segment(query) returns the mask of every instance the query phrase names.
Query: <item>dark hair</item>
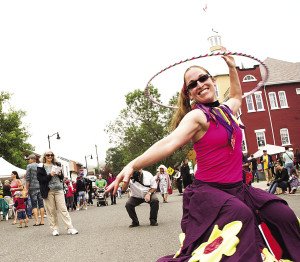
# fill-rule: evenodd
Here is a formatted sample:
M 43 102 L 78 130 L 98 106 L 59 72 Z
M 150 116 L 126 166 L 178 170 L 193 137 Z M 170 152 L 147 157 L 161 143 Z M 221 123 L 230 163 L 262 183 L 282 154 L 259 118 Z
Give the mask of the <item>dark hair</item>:
M 285 146 L 285 150 L 289 150 L 289 146 Z
M 140 182 L 140 172 L 138 171 L 134 171 L 132 177 L 133 182 Z
M 295 168 L 292 168 L 290 171 L 290 175 L 295 174 L 296 176 L 297 178 L 298 176 L 297 172 Z
M 18 179 L 20 179 L 19 175 L 18 175 L 17 171 L 12 171 L 13 174 L 17 176 L 15 177 Z

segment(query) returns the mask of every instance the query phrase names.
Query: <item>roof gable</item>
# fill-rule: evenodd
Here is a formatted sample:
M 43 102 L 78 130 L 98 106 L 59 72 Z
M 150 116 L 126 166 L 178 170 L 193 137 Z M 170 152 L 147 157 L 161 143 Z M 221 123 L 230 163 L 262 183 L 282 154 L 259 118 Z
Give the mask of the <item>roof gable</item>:
M 271 58 L 268 57 L 264 62 L 267 66 L 269 69 L 269 78 L 266 84 L 267 85 L 277 84 L 284 83 L 300 82 L 300 62 L 295 63 L 291 62 L 284 61 Z M 264 70 L 261 69 L 262 75 L 264 72 Z

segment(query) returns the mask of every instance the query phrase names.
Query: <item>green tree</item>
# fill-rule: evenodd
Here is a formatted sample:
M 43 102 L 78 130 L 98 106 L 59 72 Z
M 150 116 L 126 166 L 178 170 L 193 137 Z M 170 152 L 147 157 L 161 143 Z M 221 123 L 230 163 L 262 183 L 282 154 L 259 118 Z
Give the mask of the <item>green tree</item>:
M 142 90 L 135 90 L 125 96 L 127 107 L 121 111 L 117 119 L 109 124 L 105 130 L 109 134 L 110 142 L 115 146 L 107 150 L 106 164 L 110 166 L 113 172 L 118 172 L 129 162 L 141 154 L 153 144 L 164 137 L 169 133 L 169 125 L 171 116 L 173 112 L 172 109 L 165 108 L 152 103 L 144 94 Z M 189 145 L 179 150 L 167 158 L 161 161 L 161 163 L 167 166 L 173 166 L 182 160 L 190 148 Z M 160 95 L 157 90 L 152 86 L 150 89 L 153 97 L 159 101 Z M 155 173 L 158 164 L 146 168 L 151 172 Z M 170 100 L 174 103 L 174 97 Z
M 11 97 L 11 94 L 3 91 L 1 91 L 0 96 L 0 154 L 4 159 L 17 166 L 25 169 L 27 163 L 24 157 L 27 153 L 33 151 L 33 146 L 26 142 L 29 137 L 29 135 L 26 129 L 23 125 L 21 120 L 25 116 L 25 112 L 20 110 L 15 110 L 9 106 L 9 101 Z M 3 108 L 7 108 L 6 110 Z

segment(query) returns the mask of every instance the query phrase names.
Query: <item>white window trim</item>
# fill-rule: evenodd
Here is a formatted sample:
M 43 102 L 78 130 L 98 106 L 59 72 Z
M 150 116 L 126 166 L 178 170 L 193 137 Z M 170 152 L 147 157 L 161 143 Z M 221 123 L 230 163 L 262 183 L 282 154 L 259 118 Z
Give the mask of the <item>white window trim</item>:
M 300 88 L 296 88 L 296 94 L 299 95 L 300 95 Z
M 248 96 L 246 95 L 249 93 L 244 93 L 245 96 L 247 96 L 245 99 L 247 110 L 248 113 L 255 112 L 256 112 L 255 107 L 255 105 L 253 99 L 252 94 Z M 247 98 L 251 98 L 252 104 L 254 109 L 253 110 L 249 110 L 248 107 Z
M 260 148 L 264 147 L 264 146 L 260 146 L 258 143 L 257 137 L 257 133 L 263 133 L 264 135 L 265 146 L 266 145 L 267 143 L 265 133 L 265 129 L 257 129 L 259 130 L 254 130 L 254 131 L 256 135 L 256 141 L 258 148 Z
M 279 109 L 278 102 L 276 94 L 276 92 L 269 92 L 268 95 L 270 107 L 271 110 L 275 110 Z M 274 94 L 275 98 L 275 101 L 277 106 L 273 108 L 271 107 L 271 103 L 270 94 Z
M 261 111 L 265 111 L 263 100 L 262 93 L 261 91 L 258 91 L 254 93 L 254 96 L 256 104 L 256 109 L 258 112 Z M 260 95 L 262 107 L 262 109 L 258 109 L 256 95 Z
M 281 128 L 280 131 L 280 137 L 282 145 L 283 146 L 291 145 L 290 140 L 289 132 L 287 128 Z M 288 138 L 288 143 L 284 144 L 282 142 L 282 135 L 281 131 L 282 131 L 285 130 Z
M 253 82 L 258 80 L 252 75 L 247 75 L 245 76 L 244 77 L 242 81 L 245 82 Z M 247 77 L 251 77 L 251 79 L 246 79 Z
M 286 92 L 282 90 L 283 91 L 278 91 L 278 96 L 280 107 L 281 108 L 289 108 L 286 95 Z M 281 106 L 279 93 L 283 93 L 285 98 L 286 104 L 286 106 Z
M 254 130 L 255 133 L 261 132 L 265 132 L 267 130 L 263 129 L 257 129 L 259 130 Z

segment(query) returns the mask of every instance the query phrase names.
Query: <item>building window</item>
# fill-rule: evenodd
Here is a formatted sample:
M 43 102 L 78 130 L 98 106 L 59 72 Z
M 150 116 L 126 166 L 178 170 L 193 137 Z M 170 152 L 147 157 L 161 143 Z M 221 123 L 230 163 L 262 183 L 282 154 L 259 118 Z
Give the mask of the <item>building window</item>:
M 278 94 L 280 106 L 282 108 L 288 108 L 288 105 L 285 91 L 279 91 Z
M 248 95 L 247 97 L 246 95 L 246 103 L 248 111 L 249 112 L 255 112 L 254 103 L 253 104 L 253 99 L 252 95 Z
M 263 129 L 259 130 L 255 130 L 257 142 L 258 147 L 262 147 L 266 145 L 265 130 L 266 129 Z
M 286 128 L 282 128 L 284 129 L 280 129 L 280 134 L 282 146 L 289 145 L 290 145 L 290 141 L 288 129 Z
M 278 104 L 276 94 L 275 92 L 272 92 L 268 93 L 270 103 L 271 109 L 278 109 Z
M 257 111 L 264 111 L 264 107 L 263 103 L 262 94 L 261 92 L 255 92 L 254 94 L 255 98 Z
M 246 75 L 243 79 L 243 82 L 248 82 L 257 81 L 257 80 L 254 76 L 250 75 Z
M 299 95 L 300 93 L 300 88 L 296 88 L 296 94 Z

